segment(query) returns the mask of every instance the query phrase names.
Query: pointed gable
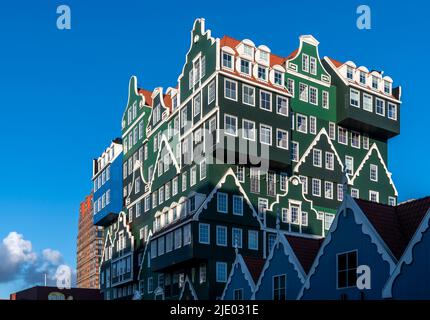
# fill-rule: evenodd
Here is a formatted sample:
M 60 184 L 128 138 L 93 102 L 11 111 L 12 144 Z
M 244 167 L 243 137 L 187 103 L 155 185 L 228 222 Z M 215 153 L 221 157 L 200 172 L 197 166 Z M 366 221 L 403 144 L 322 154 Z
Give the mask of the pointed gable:
M 257 258 L 253 257 L 243 257 L 243 259 L 248 269 L 251 276 L 255 283 L 257 282 L 263 268 L 265 261 L 262 259 Z

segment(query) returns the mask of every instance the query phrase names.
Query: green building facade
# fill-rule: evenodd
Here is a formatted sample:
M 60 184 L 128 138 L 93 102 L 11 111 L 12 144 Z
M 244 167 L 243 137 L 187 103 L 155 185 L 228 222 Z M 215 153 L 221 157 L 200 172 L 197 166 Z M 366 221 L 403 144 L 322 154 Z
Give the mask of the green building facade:
M 387 140 L 399 133 L 401 88 L 392 88 L 392 80 L 378 72 L 356 67 L 353 62 L 342 63 L 326 57 L 321 59 L 318 52 L 318 41 L 311 36 L 301 36 L 299 48 L 287 57 L 276 56 L 266 45 L 257 46 L 249 39 L 241 41 L 225 36 L 221 39 L 212 37 L 210 30 L 205 30 L 205 19 L 197 19 L 191 32 L 190 47 L 176 87 L 149 91 L 138 88 L 136 77 L 130 79 L 128 102 L 122 118 L 124 207 L 117 221 L 107 228 L 101 270 L 101 289 L 107 299 L 215 299 L 221 296 L 237 250 L 244 256 L 266 258 L 276 239 L 276 222 L 279 218 L 282 233 L 305 237 L 324 238 L 345 191 L 364 199 L 394 205 L 397 199 L 397 192 L 387 167 Z

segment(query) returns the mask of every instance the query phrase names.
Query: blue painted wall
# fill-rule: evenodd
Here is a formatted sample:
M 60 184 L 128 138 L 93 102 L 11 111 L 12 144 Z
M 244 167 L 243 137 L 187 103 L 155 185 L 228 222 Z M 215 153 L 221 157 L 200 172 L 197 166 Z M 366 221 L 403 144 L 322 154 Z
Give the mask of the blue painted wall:
M 285 255 L 283 245 L 281 242 L 274 250 L 274 254 L 270 262 L 269 266 L 266 270 L 264 274 L 260 285 L 255 295 L 256 300 L 273 300 L 273 276 L 285 274 L 286 276 L 286 296 L 287 300 L 295 300 L 303 284 L 300 279 L 297 272 L 294 268 L 293 264 L 288 261 L 289 256 Z
M 118 214 L 122 209 L 123 200 L 122 197 L 123 180 L 122 167 L 122 153 L 111 162 L 110 167 L 110 179 L 103 184 L 98 190 L 94 192 L 94 204 L 105 193 L 110 189 L 110 203 L 103 208 L 94 215 L 94 222 L 95 224 L 104 218 L 110 213 Z M 107 166 L 98 174 L 102 174 L 103 170 L 106 170 L 108 166 Z
M 409 299 L 430 299 L 430 272 L 429 274 L 430 266 L 430 229 L 428 229 L 423 233 L 423 237 L 421 241 L 415 245 L 412 251 L 413 257 L 412 263 L 410 265 L 404 264 L 402 265 L 401 274 L 394 280 L 392 290 L 393 298 L 402 300 Z
M 332 300 L 340 299 L 342 294 L 346 294 L 348 300 L 356 300 L 360 299 L 360 290 L 356 288 L 337 289 L 337 270 L 336 268 L 337 260 L 336 254 L 354 250 L 358 250 L 358 265 L 368 265 L 371 270 L 371 290 L 364 290 L 364 299 L 382 299 L 382 289 L 385 284 L 390 272 L 389 265 L 377 251 L 376 245 L 372 243 L 370 237 L 362 232 L 361 225 L 356 224 L 351 211 L 345 216 L 340 212 L 337 228 L 332 234 L 332 241 L 324 248 L 324 253 L 320 259 L 316 271 L 310 279 L 310 288 L 304 291 L 302 299 L 307 300 L 317 299 Z
M 251 297 L 253 292 L 249 284 L 242 271 L 242 268 L 240 264 L 236 264 L 235 267 L 233 275 L 232 275 L 230 283 L 227 286 L 227 288 L 224 296 L 224 300 L 233 300 L 234 296 L 234 290 L 239 289 L 243 289 L 243 299 L 246 300 L 250 300 Z

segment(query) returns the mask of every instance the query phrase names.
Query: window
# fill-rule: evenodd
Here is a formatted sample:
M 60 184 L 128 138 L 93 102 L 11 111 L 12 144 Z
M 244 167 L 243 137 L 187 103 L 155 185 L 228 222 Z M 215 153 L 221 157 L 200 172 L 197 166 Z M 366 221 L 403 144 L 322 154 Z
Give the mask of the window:
M 260 181 L 259 170 L 255 168 L 251 168 L 250 171 L 250 191 L 253 193 L 259 193 L 260 191 Z
M 286 116 L 288 116 L 288 99 L 284 97 L 280 96 L 277 96 L 277 113 Z
M 341 127 L 338 127 L 338 142 L 341 144 L 347 145 L 348 143 L 348 134 L 347 130 Z
M 349 80 L 353 80 L 353 68 L 351 66 L 347 66 L 347 77 Z
M 360 108 L 360 92 L 354 89 L 350 89 L 350 105 L 354 107 Z
M 225 124 L 224 129 L 225 127 L 225 133 L 229 135 L 236 136 L 237 136 L 237 117 L 232 116 L 225 114 L 224 118 Z
M 255 122 L 244 119 L 242 121 L 243 132 L 242 133 L 243 138 L 247 140 L 255 141 Z
M 301 101 L 308 102 L 308 85 L 301 83 L 299 85 L 299 96 Z
M 240 289 L 235 289 L 233 292 L 233 300 L 242 300 L 244 299 L 243 294 L 243 290 L 242 288 Z
M 233 59 L 232 55 L 229 54 L 225 52 L 223 52 L 222 66 L 229 69 L 233 69 Z
M 302 54 L 302 71 L 307 72 L 309 72 L 309 56 L 305 54 Z
M 225 89 L 224 94 L 225 98 L 236 101 L 237 99 L 237 82 L 226 79 L 225 80 Z
M 140 186 L 141 182 L 140 177 L 137 177 L 135 181 L 135 192 L 136 194 L 140 192 Z
M 240 64 L 240 72 L 247 75 L 250 75 L 251 72 L 250 65 L 251 64 L 250 61 L 243 59 L 241 59 Z
M 379 192 L 371 190 L 369 192 L 369 201 L 379 203 Z
M 261 90 L 260 91 L 260 108 L 264 110 L 270 111 L 272 110 L 271 101 L 271 93 Z
M 387 94 L 391 94 L 391 83 L 387 81 L 384 81 L 384 93 Z
M 243 196 L 233 195 L 233 214 L 236 215 L 243 215 Z
M 318 89 L 314 87 L 310 87 L 309 90 L 309 101 L 311 104 L 318 105 Z
M 326 181 L 325 184 L 325 198 L 328 199 L 333 199 L 333 183 L 331 182 Z
M 232 244 L 234 248 L 242 248 L 242 229 L 236 228 L 232 228 Z
M 187 107 L 184 107 L 181 111 L 181 128 L 184 128 L 186 125 L 188 120 L 187 117 L 188 117 L 187 114 Z M 154 143 L 154 147 L 155 149 L 155 145 Z
M 321 195 L 321 181 L 322 180 L 313 178 L 312 181 L 312 195 L 318 197 L 322 196 Z
M 247 85 L 243 85 L 242 100 L 243 103 L 251 106 L 255 106 L 255 88 Z
M 334 214 L 325 213 L 324 220 L 324 224 L 325 230 L 329 230 L 333 222 L 334 218 Z
M 354 169 L 354 158 L 350 156 L 345 156 L 345 165 L 346 173 L 350 175 L 353 175 Z
M 202 160 L 200 163 L 200 181 L 206 178 L 207 173 L 207 169 L 206 160 Z
M 358 263 L 357 258 L 357 250 L 349 252 L 343 253 L 337 255 L 337 288 L 339 289 L 352 287 L 356 287 L 357 277 L 357 267 Z
M 197 176 L 196 178 L 197 173 L 197 169 L 195 165 L 191 168 L 190 173 L 190 186 L 194 186 L 196 184 Z
M 258 231 L 253 230 L 249 230 L 248 233 L 248 248 L 251 250 L 258 250 Z
M 334 154 L 331 152 L 326 152 L 325 157 L 325 168 L 329 170 L 334 170 Z
M 292 148 L 291 153 L 292 161 L 293 161 L 297 162 L 299 159 L 299 143 L 294 141 L 292 141 Z
M 147 281 L 148 281 L 147 287 L 148 291 L 148 293 L 152 293 L 153 291 L 153 278 L 151 277 L 149 277 Z
M 165 247 L 164 244 L 164 237 L 160 237 L 158 240 L 158 255 L 160 256 L 164 254 Z
M 213 103 L 211 102 L 215 101 L 215 80 L 213 80 L 208 86 L 208 104 Z
M 378 181 L 378 166 L 373 164 L 371 164 L 370 167 L 370 180 L 376 182 Z
M 175 177 L 172 182 L 172 196 L 175 196 L 178 192 L 178 177 Z
M 376 76 L 372 76 L 372 89 L 377 90 L 378 90 L 379 84 L 379 80 Z
M 184 172 L 182 175 L 182 191 L 185 191 L 187 187 L 187 172 Z
M 308 226 L 308 213 L 303 211 L 301 213 L 301 225 L 304 226 Z
M 199 270 L 199 281 L 201 284 L 206 282 L 206 266 L 205 264 L 201 264 Z
M 176 229 L 174 233 L 175 249 L 179 249 L 182 245 L 182 229 L 178 228 L 180 229 Z
M 376 99 L 376 114 L 383 116 L 385 116 L 385 104 L 384 100 L 377 98 Z
M 272 145 L 272 127 L 262 124 L 260 124 L 260 143 L 268 145 Z
M 216 226 L 216 242 L 217 246 L 227 246 L 227 227 L 223 226 Z
M 201 95 L 199 92 L 193 99 L 194 117 L 198 116 L 200 114 L 201 110 Z
M 320 167 L 322 167 L 322 151 L 318 149 L 314 149 L 313 152 L 313 166 Z
M 209 244 L 210 242 L 210 225 L 208 224 L 200 223 L 199 226 L 199 243 L 204 244 Z
M 288 132 L 284 130 L 280 129 L 277 129 L 277 147 L 283 149 L 288 149 Z
M 282 172 L 280 174 L 280 190 L 282 191 L 286 191 L 288 177 L 287 174 L 288 173 Z
M 258 79 L 262 80 L 267 81 L 267 70 L 264 66 L 260 66 L 259 64 L 257 72 Z
M 243 183 L 244 181 L 245 183 L 245 167 L 243 166 L 237 166 L 236 175 L 238 180 Z
M 281 86 L 283 85 L 283 73 L 279 71 L 275 70 L 274 73 L 274 84 Z
M 363 148 L 367 150 L 369 149 L 369 144 L 370 144 L 369 140 L 369 136 L 365 135 L 363 135 Z
M 339 201 L 343 201 L 344 194 L 343 190 L 343 186 L 342 184 L 338 184 L 337 187 L 337 200 Z
M 359 190 L 355 188 L 352 188 L 351 191 L 351 196 L 354 198 L 358 199 L 359 197 Z
M 390 103 L 388 103 L 388 118 L 392 120 L 397 120 L 397 105 Z
M 278 301 L 282 300 L 286 300 L 286 276 L 285 274 L 283 275 L 277 275 L 273 277 L 273 300 Z
M 282 208 L 281 213 L 281 221 L 284 223 L 289 223 L 290 221 L 288 216 L 288 212 L 287 208 Z
M 308 194 L 308 178 L 305 176 L 300 176 L 300 181 L 302 185 L 302 190 L 304 194 Z
M 396 199 L 395 197 L 389 196 L 388 199 L 388 205 L 393 206 L 397 205 L 396 204 Z
M 296 123 L 296 128 L 298 132 L 307 133 L 307 116 L 301 115 L 302 114 L 297 114 L 296 118 L 297 124 Z
M 352 131 L 351 134 L 351 145 L 352 147 L 360 149 L 361 140 L 361 136 L 358 132 Z
M 276 176 L 274 172 L 267 172 L 267 195 L 271 196 L 275 196 L 276 194 Z
M 329 124 L 329 136 L 331 140 L 335 140 L 336 138 L 336 127 L 335 123 L 331 122 Z
M 363 96 L 363 109 L 366 111 L 373 112 L 373 97 L 371 95 L 365 94 Z
M 299 218 L 300 210 L 300 206 L 296 205 L 291 205 L 290 208 L 290 222 L 294 224 L 299 224 Z
M 316 134 L 317 130 L 317 121 L 316 117 L 312 116 L 310 116 L 310 120 L 309 127 L 310 125 L 309 132 L 312 134 Z
M 295 85 L 295 81 L 292 79 L 288 79 L 287 82 L 287 88 L 290 94 L 294 97 Z
M 365 85 L 366 83 L 366 76 L 365 72 L 361 71 L 360 70 L 359 76 L 359 80 L 360 84 Z
M 316 75 L 317 73 L 317 61 L 315 57 L 310 57 L 310 72 L 312 75 Z
M 228 211 L 228 196 L 226 193 L 218 192 L 217 195 L 217 211 L 221 213 L 227 213 Z
M 223 262 L 216 262 L 216 282 L 220 282 L 225 283 L 227 280 L 227 263 Z
M 329 109 L 329 92 L 327 91 L 323 91 L 322 94 L 322 107 L 326 109 Z

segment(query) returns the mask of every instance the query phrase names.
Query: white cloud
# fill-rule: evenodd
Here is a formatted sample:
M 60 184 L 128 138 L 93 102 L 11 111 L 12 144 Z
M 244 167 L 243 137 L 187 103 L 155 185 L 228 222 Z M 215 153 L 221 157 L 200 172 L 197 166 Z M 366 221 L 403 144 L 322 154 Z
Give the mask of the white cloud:
M 59 251 L 48 248 L 43 250 L 41 254 L 34 253 L 31 241 L 25 240 L 23 235 L 16 232 L 11 232 L 0 244 L 0 283 L 4 283 L 19 280 L 24 281 L 24 286 L 30 286 L 44 283 L 45 274 L 47 277 L 48 285 L 56 286 L 57 275 L 57 271 L 59 267 L 64 265 L 63 257 Z

